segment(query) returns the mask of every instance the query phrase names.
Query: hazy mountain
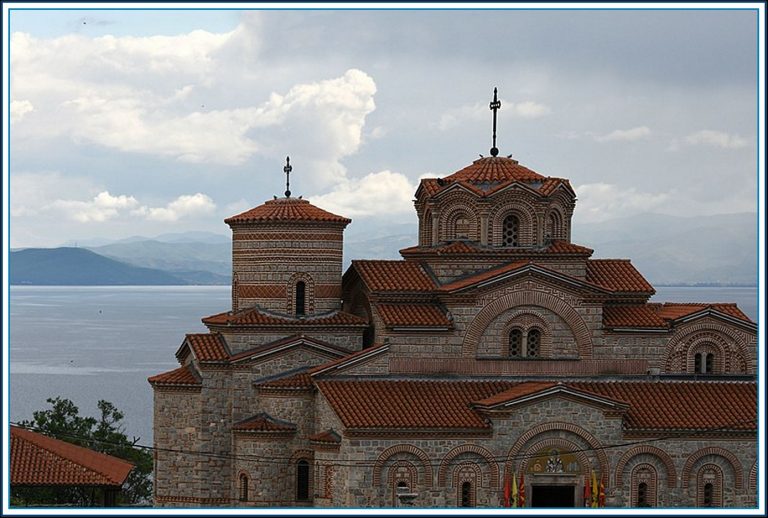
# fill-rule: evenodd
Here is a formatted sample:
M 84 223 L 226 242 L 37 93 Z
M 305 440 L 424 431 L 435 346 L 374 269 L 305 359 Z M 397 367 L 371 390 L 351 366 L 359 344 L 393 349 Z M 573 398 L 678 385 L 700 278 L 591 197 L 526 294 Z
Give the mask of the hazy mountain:
M 56 248 L 52 249 L 27 249 L 9 254 L 9 270 L 10 284 L 45 285 L 179 285 L 187 283 L 181 279 L 166 272 L 147 268 L 140 268 L 107 258 L 83 248 Z
M 229 241 L 216 243 L 196 242 L 162 242 L 154 240 L 144 240 L 133 242 L 122 242 L 89 248 L 96 253 L 137 266 L 166 270 L 175 274 L 183 274 L 183 272 L 209 272 L 215 275 L 227 277 L 222 281 L 227 284 L 231 275 L 231 246 Z

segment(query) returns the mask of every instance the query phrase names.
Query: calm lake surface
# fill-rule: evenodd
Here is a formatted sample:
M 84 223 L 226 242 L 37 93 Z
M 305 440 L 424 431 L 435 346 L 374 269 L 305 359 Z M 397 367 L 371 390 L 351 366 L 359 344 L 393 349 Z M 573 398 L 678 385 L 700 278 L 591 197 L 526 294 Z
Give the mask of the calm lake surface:
M 179 367 L 174 355 L 186 333 L 206 332 L 200 318 L 230 309 L 230 286 L 174 286 L 170 287 L 116 286 L 81 287 L 12 286 L 10 292 L 10 416 L 12 421 L 32 418 L 33 411 L 50 408 L 45 399 L 57 396 L 69 398 L 79 406 L 81 415 L 96 415 L 98 399 L 113 402 L 125 415 L 125 430 L 128 436 L 141 437 L 141 444 L 152 445 L 152 391 L 146 377 Z M 652 301 L 693 302 L 735 302 L 752 320 L 757 321 L 757 288 L 659 287 Z

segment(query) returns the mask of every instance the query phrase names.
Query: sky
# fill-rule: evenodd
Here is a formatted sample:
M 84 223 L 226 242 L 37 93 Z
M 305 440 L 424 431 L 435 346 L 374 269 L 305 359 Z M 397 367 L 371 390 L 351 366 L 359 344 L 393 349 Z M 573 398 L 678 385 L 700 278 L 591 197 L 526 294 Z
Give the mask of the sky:
M 649 213 L 691 216 L 757 211 L 757 10 L 597 10 L 443 9 L 413 10 L 202 10 L 176 3 L 180 9 L 12 9 L 9 14 L 10 104 L 4 112 L 10 119 L 10 247 L 52 247 L 71 241 L 199 230 L 228 234 L 223 220 L 285 191 L 284 158 L 291 157 L 291 191 L 330 211 L 352 218 L 358 232 L 370 226 L 416 222 L 413 197 L 420 178 L 447 176 L 489 152 L 491 145 L 491 102 L 494 86 L 499 90 L 498 148 L 540 174 L 570 179 L 578 198 L 573 225 Z

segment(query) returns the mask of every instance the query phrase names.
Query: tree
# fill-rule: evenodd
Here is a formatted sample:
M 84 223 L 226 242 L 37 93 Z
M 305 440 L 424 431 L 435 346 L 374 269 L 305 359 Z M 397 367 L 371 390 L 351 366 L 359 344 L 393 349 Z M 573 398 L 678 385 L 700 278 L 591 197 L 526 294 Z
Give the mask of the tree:
M 140 438 L 135 437 L 131 440 L 125 435 L 122 421 L 125 415 L 109 402 L 100 399 L 97 404 L 100 414 L 99 418 L 80 416 L 78 407 L 69 399 L 58 397 L 46 399 L 53 407 L 47 410 L 35 411 L 31 421 L 21 421 L 19 425 L 58 439 L 129 461 L 135 465 L 123 486 L 122 503 L 142 504 L 149 501 L 152 493 L 152 481 L 153 457 L 151 453 L 136 446 Z M 14 496 L 28 504 L 48 502 L 67 503 L 82 506 L 94 505 L 100 497 L 99 490 L 85 490 L 81 488 L 25 488 Z

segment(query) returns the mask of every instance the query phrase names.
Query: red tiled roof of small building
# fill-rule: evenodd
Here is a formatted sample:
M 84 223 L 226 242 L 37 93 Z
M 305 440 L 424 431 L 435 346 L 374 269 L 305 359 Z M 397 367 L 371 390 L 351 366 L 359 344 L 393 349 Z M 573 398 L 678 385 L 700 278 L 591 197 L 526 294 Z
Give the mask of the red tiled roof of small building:
M 201 385 L 201 381 L 197 378 L 188 365 L 186 365 L 179 368 L 153 376 L 148 378 L 148 382 L 152 384 L 174 385 L 187 386 L 197 386 Z
M 405 291 L 409 292 L 420 291 L 430 291 L 436 288 L 435 283 L 420 264 L 411 261 L 385 260 L 352 260 L 352 266 L 358 273 L 368 288 L 372 291 Z
M 322 364 L 314 367 L 308 371 L 310 375 L 315 375 L 316 373 L 324 371 L 336 366 L 369 354 L 374 355 L 379 354 L 381 349 L 388 349 L 389 345 L 387 344 L 376 344 L 345 356 Z
M 637 293 L 655 293 L 654 289 L 648 282 L 634 267 L 628 259 L 591 259 L 587 261 L 586 281 L 601 286 L 614 292 Z
M 310 371 L 306 370 L 299 373 L 258 383 L 257 386 L 261 388 L 284 390 L 282 389 L 293 390 L 305 390 L 313 387 L 313 383 L 310 375 Z
M 286 346 L 296 346 L 300 345 L 312 348 L 324 349 L 325 351 L 337 356 L 346 355 L 349 351 L 339 346 L 302 334 L 294 334 L 287 337 L 263 344 L 257 346 L 230 356 L 229 360 L 234 362 L 273 351 L 282 350 Z
M 643 305 L 619 306 L 605 306 L 603 309 L 603 326 L 611 328 L 618 327 L 667 328 L 667 323 L 658 313 L 656 309 L 657 304 L 645 304 Z
M 500 403 L 529 395 L 557 386 L 557 383 L 544 381 L 531 381 L 517 384 L 508 389 L 481 400 L 472 402 L 477 405 L 488 406 L 492 406 Z
M 712 309 L 744 321 L 752 322 L 734 303 L 676 303 L 666 302 L 662 305 L 658 305 L 658 313 L 660 317 L 666 320 L 673 320 L 707 309 Z
M 544 382 L 539 386 L 507 381 L 375 380 L 327 380 L 315 381 L 346 428 L 357 429 L 386 428 L 427 429 L 487 429 L 490 425 L 470 406 L 473 402 L 496 401 L 502 393 L 522 384 L 521 393 L 532 393 L 552 386 Z M 562 386 L 590 393 L 628 405 L 624 418 L 627 430 L 755 430 L 757 417 L 756 386 L 754 382 L 618 382 L 564 382 Z M 510 391 L 502 396 L 509 399 Z
M 122 486 L 134 466 L 130 462 L 15 426 L 11 426 L 10 468 L 12 485 L 47 486 Z
M 315 316 L 309 315 L 302 318 L 289 318 L 265 313 L 254 307 L 234 313 L 226 312 L 203 318 L 202 322 L 207 325 L 263 326 L 294 327 L 342 327 L 349 326 L 362 327 L 367 325 L 365 319 L 352 314 L 340 311 L 334 313 Z
M 203 334 L 187 334 L 186 339 L 193 351 L 196 357 L 200 361 L 226 361 L 230 356 L 227 350 L 223 339 L 221 335 L 217 333 L 207 333 Z
M 263 204 L 244 212 L 223 220 L 229 225 L 233 224 L 259 222 L 267 221 L 271 222 L 280 221 L 329 222 L 348 224 L 352 220 L 331 213 L 313 205 L 307 200 L 295 198 L 279 198 L 267 201 Z
M 376 308 L 385 325 L 389 327 L 452 327 L 452 323 L 447 317 L 445 313 L 439 306 L 432 304 L 377 304 Z
M 233 424 L 232 431 L 259 432 L 295 432 L 297 427 L 294 423 L 289 422 L 275 418 L 266 413 L 262 413 L 250 418 Z
M 483 399 L 509 387 L 510 383 L 481 381 L 473 382 L 418 381 L 408 380 L 367 381 L 328 380 L 315 382 L 343 423 L 348 428 L 472 429 L 487 430 L 490 425 L 469 407 L 472 401 Z

